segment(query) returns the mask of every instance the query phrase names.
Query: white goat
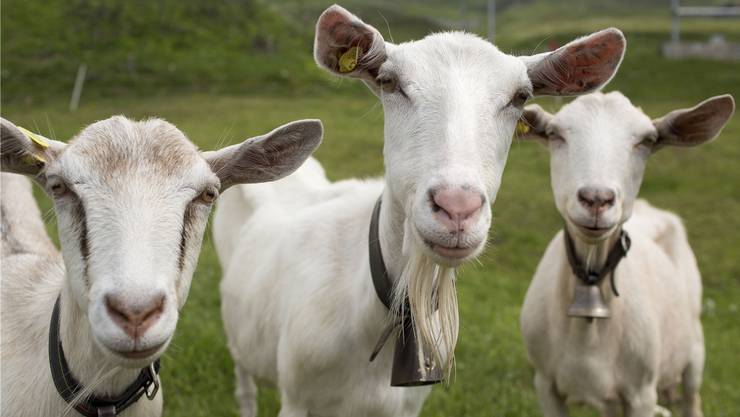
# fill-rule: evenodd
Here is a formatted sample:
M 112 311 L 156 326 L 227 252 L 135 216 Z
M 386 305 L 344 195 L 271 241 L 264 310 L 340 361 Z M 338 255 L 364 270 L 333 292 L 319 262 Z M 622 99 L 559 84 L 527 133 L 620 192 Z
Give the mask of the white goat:
M 385 180 L 328 182 L 319 164 L 313 161 L 290 177 L 272 186 L 236 189 L 225 195 L 214 218 L 214 236 L 224 273 L 221 287 L 223 316 L 232 355 L 236 361 L 237 395 L 243 417 L 256 415 L 255 377 L 277 383 L 281 397 L 280 417 L 333 416 L 417 416 L 430 387 L 399 388 L 389 386 L 393 349 L 386 347 L 373 362 L 367 361 L 385 326 L 395 319 L 376 294 L 371 278 L 368 249 L 369 226 L 374 205 L 382 193 L 378 240 L 395 289 L 396 308 L 407 295 L 418 338 L 427 346 L 438 347 L 437 363 L 449 370 L 458 330 L 453 267 L 475 258 L 484 248 L 491 219 L 490 206 L 495 199 L 515 126 L 525 101 L 533 94 L 575 94 L 596 89 L 611 78 L 623 57 L 624 39 L 620 31 L 611 29 L 577 40 L 552 53 L 520 58 L 509 56 L 472 34 L 446 33 L 399 45 L 385 42 L 377 30 L 335 4 L 318 19 L 314 54 L 319 65 L 332 73 L 361 79 L 381 100 L 385 114 Z
M 654 208 L 644 201 L 636 201 L 648 155 L 665 146 L 695 146 L 709 141 L 717 136 L 734 111 L 734 100 L 728 95 L 711 98 L 691 109 L 677 110 L 652 121 L 619 92 L 599 93 L 577 98 L 553 116 L 536 106 L 527 106 L 524 117 L 532 127 L 531 135 L 545 142 L 551 152 L 551 181 L 557 208 L 574 243 L 574 259 L 590 271 L 602 271 L 613 246 L 619 245 L 622 225 L 631 238 L 631 248 L 613 272 L 619 296 L 614 295 L 609 278 L 596 284 L 612 316 L 607 319 L 568 317 L 568 311 L 579 283 L 567 258 L 565 237 L 562 231 L 553 238 L 541 260 L 526 295 L 521 314 L 521 329 L 530 360 L 536 369 L 534 384 L 544 416 L 567 416 L 566 401 L 586 403 L 598 408 L 604 416 L 617 416 L 621 407 L 626 416 L 646 417 L 653 415 L 657 402 L 657 391 L 683 383 L 685 417 L 701 417 L 699 390 L 704 362 L 704 344 L 700 319 L 701 278 L 682 223 L 676 215 Z
M 185 303 L 211 206 L 220 191 L 234 184 L 275 180 L 294 171 L 320 143 L 323 128 L 317 120 L 291 123 L 261 137 L 214 152 L 201 153 L 175 126 L 156 118 L 136 123 L 120 116 L 89 125 L 69 145 L 25 133 L 3 118 L 1 145 L 2 171 L 30 175 L 53 198 L 62 250 L 61 255 L 48 238 L 27 178 L 14 174 L 2 173 L 2 278 L 2 343 L 0 349 L 3 376 L 0 407 L 4 416 L 23 417 L 78 415 L 115 415 L 123 410 L 84 401 L 91 395 L 104 399 L 119 395 L 136 380 L 143 368 L 162 356 L 174 333 L 179 310 Z M 59 395 L 51 376 L 48 343 L 62 347 L 72 377 L 85 388 L 67 402 Z M 134 401 L 125 416 L 161 416 L 162 398 L 150 385 L 147 395 L 155 395 L 152 401 Z M 59 340 L 50 336 L 52 309 L 58 311 Z

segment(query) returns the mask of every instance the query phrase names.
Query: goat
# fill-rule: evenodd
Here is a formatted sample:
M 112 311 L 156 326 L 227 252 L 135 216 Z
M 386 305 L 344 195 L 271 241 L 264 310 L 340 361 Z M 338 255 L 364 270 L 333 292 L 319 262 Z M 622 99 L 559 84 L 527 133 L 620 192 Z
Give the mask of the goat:
M 312 160 L 293 175 L 271 186 L 232 189 L 220 202 L 214 217 L 214 240 L 224 274 L 221 285 L 222 309 L 229 347 L 236 364 L 238 402 L 243 417 L 256 415 L 256 377 L 277 384 L 281 400 L 280 417 L 333 416 L 417 416 L 431 387 L 390 387 L 389 380 L 393 358 L 392 348 L 382 349 L 371 363 L 368 359 L 387 325 L 404 312 L 403 303 L 408 298 L 416 338 L 444 372 L 450 371 L 458 328 L 454 268 L 477 257 L 484 248 L 491 221 L 491 206 L 497 194 L 512 135 L 526 100 L 533 95 L 583 94 L 609 82 L 622 59 L 625 43 L 622 33 L 612 28 L 575 41 L 553 52 L 527 57 L 511 57 L 474 35 L 459 32 L 430 35 L 422 40 L 396 45 L 384 41 L 379 32 L 336 4 L 324 11 L 317 21 L 314 55 L 319 66 L 334 74 L 362 80 L 381 100 L 385 115 L 385 180 L 328 182 L 319 163 Z M 368 242 L 371 217 L 379 197 L 378 240 L 394 293 L 390 312 L 376 294 L 370 272 Z M 243 262 L 247 255 L 261 262 Z
M 605 94 L 597 93 L 581 97 L 564 107 L 554 116 L 535 105 L 525 107 L 524 118 L 532 127 L 528 137 L 542 140 L 551 152 L 551 181 L 556 205 L 565 223 L 565 230 L 556 234 L 545 251 L 526 294 L 521 313 L 521 330 L 530 361 L 535 367 L 534 385 L 545 417 L 567 416 L 566 401 L 588 403 L 606 416 L 617 416 L 621 407 L 626 416 L 649 417 L 656 409 L 658 392 L 683 382 L 684 417 L 702 417 L 699 390 L 703 372 L 704 346 L 701 322 L 701 277 L 683 225 L 677 216 L 636 199 L 648 156 L 666 146 L 695 146 L 715 139 L 734 111 L 734 99 L 728 95 L 713 97 L 692 108 L 673 111 L 653 121 L 618 91 Z M 600 308 L 598 316 L 610 318 L 577 317 L 577 305 L 589 300 L 579 297 L 579 291 L 590 291 Z M 582 265 L 582 271 L 592 274 L 611 270 L 611 279 L 596 280 L 583 290 L 574 265 Z M 611 254 L 628 249 L 628 253 L 615 268 Z
M 5 416 L 26 417 L 75 415 L 115 415 L 129 406 L 128 416 L 161 416 L 163 395 L 157 395 L 158 380 L 153 363 L 163 354 L 173 337 L 179 313 L 187 298 L 209 212 L 219 193 L 232 185 L 275 180 L 294 171 L 320 143 L 323 130 L 319 121 L 299 121 L 281 127 L 266 135 L 215 151 L 202 153 L 174 126 L 158 118 L 135 122 L 120 116 L 94 123 L 80 132 L 69 144 L 26 133 L 7 120 L 1 118 L 2 197 L 0 201 L 2 212 L 2 333 L 0 355 L 3 366 L 1 407 Z M 27 179 L 17 173 L 32 177 L 53 199 L 61 246 L 60 254 L 47 235 Z M 129 387 L 136 388 L 141 374 L 147 378 L 143 388 L 152 401 L 136 401 L 143 392 L 125 407 L 119 401 L 104 404 L 87 399 L 91 395 L 104 400 L 120 395 Z M 80 389 L 58 389 L 58 376 L 63 375 L 62 387 L 80 384 Z M 60 373 L 49 370 L 57 365 Z

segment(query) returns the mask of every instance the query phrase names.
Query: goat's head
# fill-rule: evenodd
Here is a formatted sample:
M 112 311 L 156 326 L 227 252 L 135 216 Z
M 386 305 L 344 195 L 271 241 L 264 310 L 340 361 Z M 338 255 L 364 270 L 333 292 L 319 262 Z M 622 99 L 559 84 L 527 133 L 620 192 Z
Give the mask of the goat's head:
M 67 275 L 75 303 L 86 313 L 95 340 L 100 348 L 124 366 L 139 366 L 161 355 L 173 336 L 180 309 L 186 300 L 210 210 L 220 191 L 234 184 L 271 181 L 292 173 L 321 142 L 322 128 L 320 121 L 301 121 L 288 124 L 265 135 L 213 152 L 201 152 L 173 125 L 158 118 L 137 122 L 118 116 L 89 125 L 67 144 L 24 133 L 2 118 L 2 170 L 32 176 L 53 199 Z
M 406 236 L 416 240 L 428 257 L 442 265 L 455 266 L 478 255 L 484 247 L 491 221 L 491 205 L 496 198 L 515 126 L 529 97 L 540 95 L 575 95 L 595 90 L 610 80 L 621 62 L 625 46 L 624 36 L 617 29 L 608 29 L 574 41 L 553 52 L 525 57 L 515 57 L 501 52 L 493 45 L 473 35 L 459 32 L 435 34 L 421 40 L 397 45 L 385 42 L 379 32 L 339 6 L 335 5 L 323 12 L 317 23 L 314 52 L 317 63 L 331 73 L 361 79 L 381 100 L 385 115 L 385 141 L 384 156 L 389 196 L 407 213 Z
M 658 119 L 652 120 L 618 91 L 606 94 L 598 93 L 578 98 L 564 107 L 554 116 L 535 105 L 525 107 L 524 117 L 532 127 L 531 136 L 546 142 L 551 154 L 551 181 L 557 208 L 572 230 L 585 240 L 594 243 L 608 236 L 629 218 L 642 181 L 645 165 L 649 155 L 664 146 L 693 146 L 708 142 L 716 137 L 734 112 L 734 99 L 729 95 L 713 97 L 692 108 L 673 111 Z

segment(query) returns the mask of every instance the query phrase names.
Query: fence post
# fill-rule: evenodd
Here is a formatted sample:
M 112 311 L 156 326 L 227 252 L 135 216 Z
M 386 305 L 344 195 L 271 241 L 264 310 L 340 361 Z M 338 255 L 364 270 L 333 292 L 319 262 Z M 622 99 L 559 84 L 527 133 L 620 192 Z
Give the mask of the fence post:
M 79 103 L 80 98 L 85 80 L 86 74 L 86 63 L 81 63 L 78 68 L 74 86 L 69 106 L 70 111 L 75 111 L 78 109 Z
M 671 43 L 675 44 L 679 43 L 680 39 L 680 0 L 671 0 L 671 9 L 673 17 L 672 20 Z

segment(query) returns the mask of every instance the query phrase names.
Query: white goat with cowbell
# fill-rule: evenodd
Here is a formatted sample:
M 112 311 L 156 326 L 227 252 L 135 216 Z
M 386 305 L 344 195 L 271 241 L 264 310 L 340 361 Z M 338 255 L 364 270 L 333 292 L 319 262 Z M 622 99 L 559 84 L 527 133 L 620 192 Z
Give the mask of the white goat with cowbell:
M 531 134 L 547 144 L 551 154 L 551 179 L 556 205 L 565 222 L 566 233 L 561 231 L 553 238 L 541 260 L 526 295 L 521 314 L 521 329 L 530 360 L 536 369 L 534 385 L 545 417 L 567 416 L 566 402 L 582 402 L 598 408 L 604 416 L 617 416 L 621 409 L 625 416 L 646 417 L 655 414 L 658 390 L 671 389 L 682 382 L 684 417 L 702 416 L 699 396 L 704 360 L 704 346 L 701 322 L 701 277 L 682 222 L 677 216 L 636 199 L 648 156 L 666 146 L 695 146 L 709 141 L 717 136 L 734 111 L 734 100 L 728 95 L 711 98 L 690 109 L 676 110 L 652 121 L 619 92 L 581 96 L 552 116 L 538 106 L 526 106 L 524 117 L 532 127 Z M 603 308 L 608 310 L 609 318 L 570 317 L 573 306 L 589 305 L 588 299 L 578 297 L 580 283 L 573 265 L 579 265 L 594 274 L 608 267 L 613 279 L 602 279 L 589 287 Z M 632 240 L 629 252 L 615 267 L 609 256 L 623 244 L 622 226 Z M 568 235 L 572 243 L 571 262 L 568 258 Z
M 378 31 L 337 5 L 328 8 L 317 21 L 314 55 L 319 65 L 333 74 L 361 79 L 380 99 L 385 112 L 385 180 L 328 182 L 319 164 L 313 160 L 294 175 L 271 186 L 235 189 L 224 196 L 214 218 L 214 239 L 225 274 L 221 286 L 223 316 L 231 352 L 236 362 L 237 395 L 243 417 L 256 415 L 256 378 L 277 383 L 281 398 L 280 417 L 333 416 L 416 416 L 431 388 L 427 387 L 391 387 L 393 346 L 383 348 L 373 362 L 368 361 L 374 347 L 407 298 L 417 338 L 444 371 L 448 372 L 459 330 L 453 268 L 475 258 L 484 249 L 491 221 L 491 206 L 498 191 L 513 132 L 526 100 L 534 94 L 578 94 L 600 87 L 612 77 L 622 59 L 625 43 L 621 32 L 612 28 L 575 41 L 554 52 L 530 57 L 510 57 L 479 37 L 463 33 L 445 33 L 398 45 L 385 42 Z M 372 277 L 368 244 L 371 217 L 377 220 L 378 232 L 370 241 L 379 243 L 393 298 L 391 312 L 377 294 Z M 382 193 L 379 215 L 374 217 L 374 207 Z M 249 256 L 261 262 L 243 262 Z
M 210 209 L 219 192 L 232 185 L 275 180 L 296 170 L 319 144 L 323 132 L 319 121 L 300 121 L 283 126 L 266 135 L 213 152 L 201 153 L 174 125 L 158 119 L 135 122 L 120 116 L 89 125 L 67 145 L 24 131 L 2 118 L 1 159 L 2 173 L 2 341 L 0 352 L 3 368 L 1 407 L 3 415 L 18 417 L 59 416 L 113 416 L 125 411 L 126 416 L 161 416 L 163 395 L 157 393 L 158 381 L 154 365 L 173 338 L 179 312 L 186 300 Z M 47 236 L 28 179 L 15 173 L 31 176 L 53 199 L 61 244 L 61 254 Z M 145 393 L 152 401 L 140 398 Z

